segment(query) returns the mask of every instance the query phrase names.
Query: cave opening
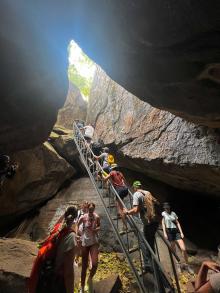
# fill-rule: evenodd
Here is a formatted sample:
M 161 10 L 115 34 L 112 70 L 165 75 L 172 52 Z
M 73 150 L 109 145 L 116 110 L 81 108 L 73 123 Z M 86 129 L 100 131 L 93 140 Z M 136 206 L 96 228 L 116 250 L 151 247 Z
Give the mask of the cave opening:
M 76 86 L 80 91 L 83 98 L 87 101 L 88 101 L 93 79 L 95 73 L 96 67 L 95 63 L 88 57 L 74 40 L 71 40 L 68 47 L 68 59 L 69 63 L 68 68 L 68 76 L 69 82 L 70 82 Z

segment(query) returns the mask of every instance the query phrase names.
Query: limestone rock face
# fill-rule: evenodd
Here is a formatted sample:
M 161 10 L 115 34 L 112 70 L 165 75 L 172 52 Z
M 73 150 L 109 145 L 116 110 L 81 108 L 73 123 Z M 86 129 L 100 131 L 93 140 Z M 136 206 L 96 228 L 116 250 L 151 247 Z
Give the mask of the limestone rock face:
M 55 126 L 49 138 L 50 143 L 61 157 L 62 157 L 77 170 L 77 174 L 84 173 L 85 173 L 85 169 L 79 157 L 79 154 L 73 139 L 73 130 L 68 129 L 59 127 L 60 126 Z
M 72 129 L 74 120 L 77 119 L 85 121 L 86 120 L 87 108 L 87 103 L 83 98 L 81 94 L 79 89 L 73 84 L 69 82 L 69 89 L 66 101 L 63 108 L 59 110 L 56 124 L 66 128 L 68 129 Z
M 19 167 L 16 174 L 12 179 L 8 179 L 4 181 L 4 184 L 1 190 L 0 203 L 0 225 L 3 226 L 20 215 L 30 210 L 51 197 L 56 194 L 57 191 L 66 180 L 76 174 L 76 170 L 71 166 L 61 157 L 57 153 L 53 147 L 47 142 L 42 145 L 33 149 L 19 152 L 14 154 L 13 159 L 18 163 Z
M 100 68 L 96 75 L 91 93 L 91 97 L 88 112 L 88 119 L 96 124 L 96 135 L 107 144 L 117 148 L 118 152 L 117 154 L 121 164 L 129 168 L 148 175 L 153 178 L 157 179 L 178 188 L 220 195 L 220 156 L 219 133 L 209 128 L 195 125 L 168 112 L 159 110 L 140 100 L 128 92 L 109 78 Z
M 58 47 L 52 39 L 47 38 L 48 31 L 47 30 L 48 26 L 37 20 L 32 14 L 38 11 L 39 7 L 32 7 L 32 1 L 27 4 L 22 1 L 18 4 L 14 5 L 12 1 L 6 1 L 2 0 L 0 10 L 5 12 L 0 21 L 0 41 L 2 50 L 0 60 L 1 73 L 0 80 L 0 97 L 1 101 L 0 114 L 0 152 L 7 153 L 32 148 L 44 142 L 47 138 L 56 120 L 57 113 L 58 109 L 62 107 L 66 97 L 68 84 L 67 77 L 67 54 L 66 50 Z M 67 48 L 68 43 L 67 40 L 63 42 L 63 46 Z
M 90 57 L 94 59 L 108 74 L 114 80 L 136 96 L 155 107 L 166 110 L 195 122 L 214 127 L 220 127 L 220 103 L 219 99 L 220 87 L 220 53 L 218 49 L 220 44 L 219 37 L 220 22 L 219 18 L 220 2 L 216 0 L 212 3 L 202 0 L 197 2 L 188 0 L 183 2 L 174 2 L 170 0 L 165 1 L 161 0 L 149 1 L 138 0 L 133 2 L 125 1 L 83 1 L 78 0 L 75 11 L 74 23 L 80 32 L 75 39 Z
M 219 70 L 220 58 L 219 48 L 220 40 L 219 36 L 220 26 L 219 16 L 220 6 L 220 0 L 181 1 L 181 2 L 158 0 L 117 1 L 65 0 L 54 0 L 52 5 L 50 0 L 28 1 L 22 0 L 16 3 L 12 0 L 2 0 L 0 9 L 5 12 L 0 21 L 0 41 L 2 49 L 0 59 L 1 74 L 0 79 L 0 96 L 1 100 L 0 115 L 0 151 L 6 153 L 33 147 L 43 142 L 48 136 L 56 119 L 57 110 L 62 106 L 66 96 L 67 88 L 67 47 L 70 40 L 74 39 L 91 58 L 105 69 L 111 77 L 128 90 L 145 101 L 156 107 L 170 111 L 193 121 L 214 127 L 220 127 Z
M 1 249 L 0 258 L 0 292 L 9 293 L 26 293 L 27 291 L 26 283 L 28 278 L 30 275 L 34 259 L 37 255 L 37 251 L 36 243 L 18 239 L 0 239 L 0 251 Z
M 21 224 L 21 228 L 18 227 L 18 230 L 11 234 L 10 237 L 14 237 L 37 241 L 46 237 L 51 229 L 59 218 L 65 212 L 65 208 L 71 204 L 75 205 L 80 204 L 85 200 L 94 202 L 96 206 L 96 211 L 101 218 L 101 227 L 100 236 L 102 247 L 105 247 L 105 251 L 118 250 L 119 246 L 115 239 L 100 199 L 95 190 L 89 178 L 87 177 L 83 177 L 73 181 L 69 186 L 62 190 L 52 199 L 44 206 L 40 210 L 40 212 L 38 216 L 33 217 L 33 219 L 26 220 Z

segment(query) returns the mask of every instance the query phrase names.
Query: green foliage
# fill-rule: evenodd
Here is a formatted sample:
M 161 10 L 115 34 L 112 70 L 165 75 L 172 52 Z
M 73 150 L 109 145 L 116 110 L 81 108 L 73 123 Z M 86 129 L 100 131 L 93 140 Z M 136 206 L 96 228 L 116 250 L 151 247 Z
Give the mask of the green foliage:
M 92 82 L 92 80 L 85 77 L 79 74 L 79 73 L 74 65 L 70 65 L 68 71 L 68 76 L 70 81 L 78 87 L 82 94 L 86 97 L 90 96 L 89 95 Z
M 85 97 L 89 97 L 90 89 L 92 84 L 93 74 L 90 73 L 95 71 L 94 70 L 94 66 L 95 66 L 92 60 L 85 54 L 82 51 L 75 42 L 71 42 L 68 48 L 69 55 L 78 56 L 75 61 L 74 64 L 70 64 L 68 70 L 68 76 L 70 81 L 78 87 L 81 92 Z

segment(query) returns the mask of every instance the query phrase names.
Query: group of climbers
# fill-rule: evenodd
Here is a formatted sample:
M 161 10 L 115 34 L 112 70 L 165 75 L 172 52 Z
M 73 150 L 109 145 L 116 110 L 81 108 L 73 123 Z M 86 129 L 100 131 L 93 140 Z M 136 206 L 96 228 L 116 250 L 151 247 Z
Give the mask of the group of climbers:
M 118 209 L 118 213 L 122 220 L 125 231 L 127 228 L 126 219 L 126 215 L 139 214 L 143 224 L 143 230 L 145 239 L 146 239 L 153 251 L 155 251 L 155 235 L 160 223 L 162 224 L 164 237 L 169 241 L 173 250 L 176 251 L 176 245 L 178 245 L 181 250 L 183 256 L 184 262 L 182 265 L 178 264 L 178 270 L 186 269 L 189 273 L 193 274 L 193 271 L 189 265 L 188 258 L 184 241 L 184 235 L 176 213 L 172 211 L 169 203 L 165 202 L 163 205 L 163 211 L 161 210 L 159 201 L 148 191 L 142 189 L 142 185 L 140 181 L 134 181 L 133 186 L 134 191 L 133 198 L 133 207 L 131 210 L 127 210 L 122 203 L 123 199 L 128 195 L 128 185 L 123 174 L 118 170 L 119 168 L 117 164 L 115 164 L 113 156 L 111 155 L 113 159 L 109 162 L 110 153 L 108 148 L 104 146 L 103 151 L 100 155 L 94 155 L 94 159 L 102 161 L 102 167 L 103 171 L 102 178 L 105 181 L 110 180 L 120 199 L 116 198 L 116 204 Z M 145 269 L 151 271 L 151 266 L 148 259 L 150 254 L 146 252 L 142 254 L 149 255 L 145 260 Z
M 95 212 L 95 207 L 94 203 L 83 202 L 79 209 L 73 206 L 69 207 L 55 226 L 49 237 L 42 242 L 38 255 L 33 267 L 29 284 L 29 293 L 44 293 L 48 292 L 57 293 L 74 293 L 74 266 L 79 267 L 79 258 L 82 257 L 81 280 L 81 293 L 85 292 L 86 278 L 88 267 L 90 270 L 87 282 L 89 288 L 89 292 L 93 292 L 93 278 L 96 272 L 98 265 L 99 246 L 98 233 L 100 229 L 100 218 Z M 163 211 L 161 210 L 159 201 L 148 191 L 144 190 L 140 181 L 137 180 L 133 182 L 133 205 L 131 209 L 125 208 L 123 201 L 129 193 L 128 185 L 123 174 L 115 162 L 114 156 L 110 153 L 108 147 L 103 147 L 101 154 L 94 155 L 94 162 L 101 161 L 102 171 L 97 178 L 103 182 L 111 182 L 111 186 L 117 193 L 116 203 L 119 215 L 123 221 L 124 230 L 128 230 L 126 217 L 137 214 L 138 213 L 143 224 L 143 233 L 152 250 L 155 251 L 155 235 L 160 222 L 162 225 L 164 236 L 170 243 L 174 252 L 177 243 L 180 248 L 185 262 L 183 268 L 193 273 L 189 265 L 185 245 L 183 240 L 184 236 L 178 217 L 167 202 L 163 204 Z M 210 283 L 205 281 L 208 269 L 219 271 L 219 267 L 215 264 L 205 263 L 202 267 L 195 284 L 195 292 L 208 293 L 212 293 L 219 292 L 220 285 L 216 278 L 210 279 Z M 81 123 L 80 130 L 84 133 L 85 141 L 85 150 L 92 146 L 92 138 L 94 133 L 94 129 L 92 125 L 85 126 Z M 149 252 L 144 243 L 141 243 L 141 248 L 144 260 L 144 269 L 148 272 L 152 272 L 152 262 Z M 219 290 L 206 290 L 206 286 L 215 286 Z
M 67 208 L 64 214 L 58 221 L 51 232 L 48 238 L 41 242 L 37 258 L 34 263 L 28 285 L 28 293 L 74 293 L 74 263 L 78 268 L 79 257 L 82 256 L 81 283 L 80 293 L 85 293 L 85 283 L 88 266 L 89 263 L 90 267 L 90 271 L 87 283 L 89 288 L 89 292 L 93 292 L 93 278 L 96 272 L 98 265 L 99 244 L 98 235 L 100 228 L 100 218 L 95 212 L 95 204 L 91 202 L 84 202 L 79 210 L 74 206 L 71 206 Z

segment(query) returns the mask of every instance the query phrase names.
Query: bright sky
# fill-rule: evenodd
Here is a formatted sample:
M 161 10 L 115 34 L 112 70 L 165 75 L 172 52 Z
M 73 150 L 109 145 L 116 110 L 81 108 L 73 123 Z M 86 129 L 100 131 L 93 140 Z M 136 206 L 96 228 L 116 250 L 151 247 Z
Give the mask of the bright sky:
M 86 61 L 85 63 L 84 57 L 82 53 L 83 52 L 81 48 L 78 46 L 76 42 L 72 40 L 70 43 L 70 47 L 69 62 L 72 66 L 73 63 L 80 75 L 89 79 L 93 77 L 95 70 L 95 65 L 89 65 Z

